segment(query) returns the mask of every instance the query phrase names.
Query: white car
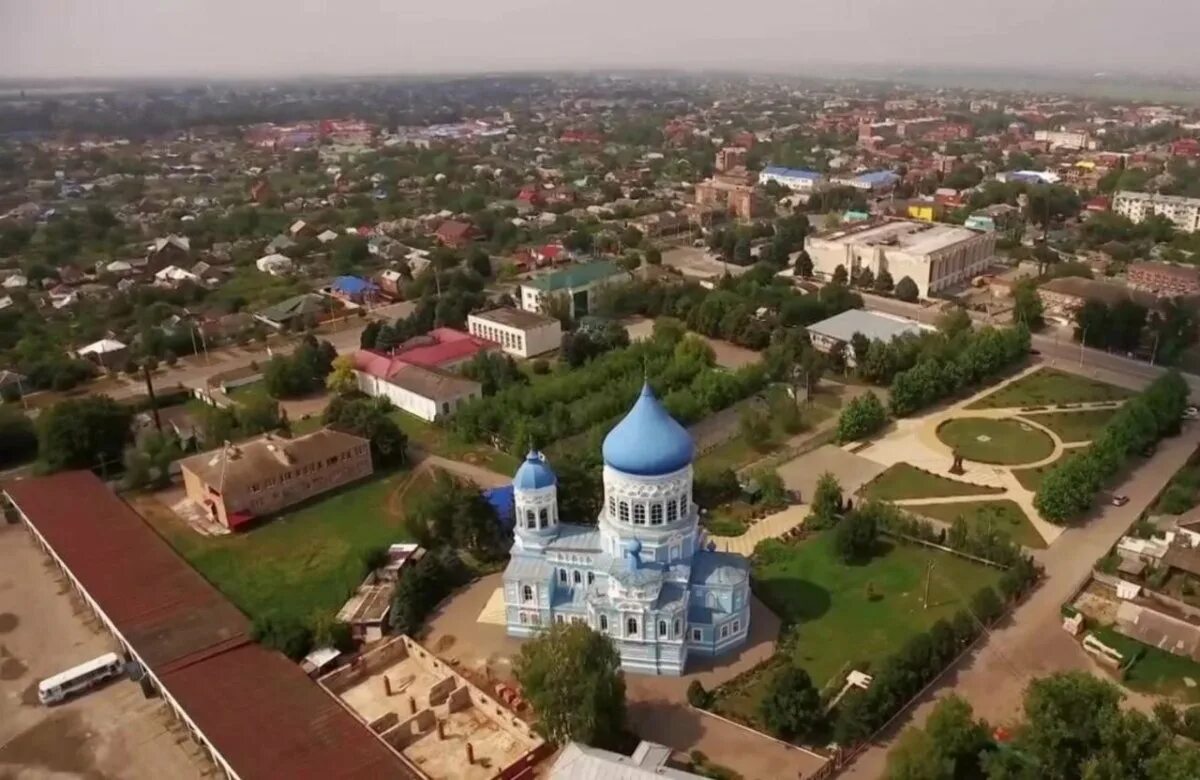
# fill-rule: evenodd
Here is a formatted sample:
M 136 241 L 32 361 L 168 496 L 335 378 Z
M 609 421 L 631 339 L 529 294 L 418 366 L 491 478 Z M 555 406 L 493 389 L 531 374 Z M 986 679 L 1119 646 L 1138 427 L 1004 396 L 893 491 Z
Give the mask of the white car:
M 1129 502 L 1129 497 L 1122 495 L 1113 495 L 1111 498 L 1111 504 L 1116 507 L 1121 507 L 1125 505 Z
M 1195 406 L 1189 406 L 1184 410 L 1183 417 L 1186 419 L 1200 419 L 1200 409 Z

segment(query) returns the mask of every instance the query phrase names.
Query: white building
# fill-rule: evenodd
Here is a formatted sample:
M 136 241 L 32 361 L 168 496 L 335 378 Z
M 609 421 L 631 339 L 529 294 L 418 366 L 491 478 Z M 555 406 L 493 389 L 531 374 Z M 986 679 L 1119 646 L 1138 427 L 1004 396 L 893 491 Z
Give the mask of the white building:
M 988 267 L 995 251 L 996 237 L 994 233 L 981 233 L 952 225 L 906 220 L 866 221 L 865 222 L 806 238 L 805 247 L 813 263 L 815 275 L 830 280 L 839 265 L 844 267 L 851 278 L 862 268 L 869 268 L 876 277 L 885 269 L 896 283 L 906 276 L 914 281 L 923 299 L 932 293 L 971 279 Z
M 811 192 L 824 181 L 824 176 L 820 173 L 814 171 L 771 166 L 767 166 L 759 173 L 758 182 L 762 186 L 772 181 L 791 190 L 799 192 Z
M 924 328 L 916 322 L 884 313 L 855 309 L 850 309 L 806 327 L 814 348 L 828 354 L 837 348 L 849 345 L 856 334 L 860 333 L 869 340 L 888 343 L 901 336 L 921 334 Z M 847 365 L 854 367 L 856 358 L 852 349 L 846 349 L 845 354 Z
M 596 261 L 569 266 L 547 274 L 532 277 L 520 285 L 520 307 L 527 312 L 544 313 L 548 299 L 562 295 L 567 301 L 569 315 L 576 320 L 591 313 L 593 291 L 607 284 L 630 279 L 630 274 L 613 261 Z
M 276 253 L 260 257 L 256 262 L 256 268 L 261 272 L 270 274 L 276 276 L 286 275 L 292 271 L 294 267 L 293 261 L 289 257 Z
M 1097 145 L 1087 132 L 1070 131 L 1037 130 L 1034 135 L 1034 141 L 1047 143 L 1050 149 L 1085 150 L 1095 149 Z
M 510 307 L 503 307 L 468 315 L 468 330 L 472 335 L 500 344 L 506 353 L 523 358 L 531 357 L 555 350 L 561 346 L 562 336 L 561 324 L 558 319 L 540 314 Z
M 400 359 L 365 350 L 359 350 L 354 356 L 356 376 L 359 390 L 372 397 L 384 397 L 397 407 L 424 420 L 431 422 L 451 415 L 462 403 L 482 396 L 481 385 L 477 382 L 441 369 L 410 364 Z
M 1113 211 L 1126 217 L 1135 223 L 1140 223 L 1150 215 L 1161 215 L 1171 220 L 1178 229 L 1190 232 L 1200 231 L 1200 199 L 1129 191 L 1121 191 L 1115 194 L 1112 205 Z

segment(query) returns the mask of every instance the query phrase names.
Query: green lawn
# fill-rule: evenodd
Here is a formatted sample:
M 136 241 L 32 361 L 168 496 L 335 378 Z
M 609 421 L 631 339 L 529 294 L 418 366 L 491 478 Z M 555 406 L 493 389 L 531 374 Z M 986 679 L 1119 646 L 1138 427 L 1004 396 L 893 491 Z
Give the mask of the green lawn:
M 706 513 L 703 517 L 701 522 L 702 526 L 712 534 L 719 536 L 739 536 L 745 533 L 749 527 L 749 519 L 753 508 L 743 501 L 737 501 L 730 504 L 717 507 Z
M 1200 684 L 1200 663 L 1139 642 L 1120 633 L 1110 626 L 1098 626 L 1087 629 L 1103 642 L 1129 657 L 1140 650 L 1143 654 L 1128 671 L 1121 683 L 1132 690 L 1153 695 L 1168 696 L 1189 704 L 1200 703 L 1200 687 L 1188 687 L 1184 681 L 1185 676 Z
M 1074 411 L 1064 411 L 1045 413 L 1036 413 L 1023 414 L 1022 417 L 1048 428 L 1060 437 L 1065 443 L 1086 442 L 1092 440 L 1109 421 L 1118 409 L 1089 409 Z
M 935 474 L 905 463 L 897 463 L 878 475 L 859 490 L 860 494 L 868 498 L 891 501 L 909 499 L 932 498 L 973 495 L 1000 494 L 1004 492 L 1002 488 L 969 484 Z
M 1183 467 L 1175 474 L 1155 505 L 1156 512 L 1167 514 L 1181 514 L 1195 507 L 1200 501 L 1200 464 L 1191 463 Z
M 789 434 L 773 419 L 771 433 L 765 441 L 750 443 L 739 433 L 727 441 L 706 452 L 697 459 L 694 465 L 696 470 L 711 473 L 725 469 L 738 470 L 782 448 L 791 436 L 803 434 L 834 415 L 841 405 L 841 394 L 829 392 L 819 392 L 813 395 L 812 401 L 803 407 L 803 420 L 805 429 L 796 434 Z
M 465 443 L 459 440 L 446 430 L 401 410 L 395 410 L 391 416 L 408 437 L 410 444 L 442 457 L 469 463 L 484 467 L 501 474 L 512 475 L 520 465 L 520 458 L 485 445 Z
M 1125 389 L 1053 368 L 1044 367 L 976 401 L 967 407 L 973 409 L 1023 407 L 1092 402 L 1114 401 L 1128 398 L 1133 393 Z
M 409 539 L 400 517 L 388 510 L 388 498 L 410 473 L 394 472 L 346 487 L 321 499 L 282 514 L 244 533 L 215 537 L 200 536 L 166 508 L 152 499 L 138 499 L 136 506 L 175 549 L 251 618 L 273 613 L 307 621 L 317 612 L 336 611 L 365 575 L 363 556 L 369 550 Z
M 971 528 L 990 524 L 1004 531 L 1015 542 L 1030 548 L 1045 549 L 1046 543 L 1018 504 L 1010 500 L 1002 499 L 939 504 L 905 505 L 904 509 L 946 523 L 952 523 L 961 516 Z
M 942 442 L 957 449 L 964 459 L 977 462 L 1002 465 L 1011 465 L 1035 462 L 1051 455 L 1054 450 L 1054 443 L 1045 433 L 1015 419 L 958 418 L 946 421 L 937 428 L 937 435 Z
M 1039 488 L 1042 480 L 1048 472 L 1066 460 L 1086 450 L 1086 446 L 1064 450 L 1058 458 L 1051 462 L 1042 466 L 1025 469 L 1014 469 L 1012 473 L 1026 490 L 1036 492 Z
M 941 618 L 950 619 L 980 587 L 996 584 L 1001 571 L 922 546 L 881 541 L 881 553 L 865 565 L 843 565 L 834 554 L 832 532 L 825 532 L 800 542 L 784 543 L 772 540 L 760 544 L 753 562 L 754 591 L 786 624 L 794 625 L 795 639 L 788 646 L 819 689 L 850 668 L 865 670 L 893 653 L 900 645 Z M 716 710 L 756 722 L 757 707 L 770 681 L 769 673 L 745 677 L 745 684 L 723 690 Z M 928 610 L 921 605 L 928 563 L 934 562 Z M 868 582 L 877 597 L 868 599 Z

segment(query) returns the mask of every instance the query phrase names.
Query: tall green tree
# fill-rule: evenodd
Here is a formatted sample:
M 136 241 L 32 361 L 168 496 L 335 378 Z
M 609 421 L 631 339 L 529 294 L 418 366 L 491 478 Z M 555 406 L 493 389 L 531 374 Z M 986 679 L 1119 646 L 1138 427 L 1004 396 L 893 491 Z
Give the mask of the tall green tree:
M 785 739 L 807 736 L 822 723 L 823 711 L 820 695 L 806 671 L 793 663 L 786 663 L 771 678 L 769 690 L 760 705 L 760 712 L 764 722 L 772 733 Z
M 38 420 L 39 451 L 42 464 L 49 471 L 90 468 L 103 472 L 114 470 L 119 466 L 126 443 L 129 439 L 133 411 L 105 396 L 90 396 L 84 398 L 62 401 L 42 413 Z
M 513 672 L 538 716 L 535 727 L 544 738 L 560 744 L 575 741 L 598 747 L 614 747 L 620 740 L 625 726 L 625 683 L 620 667 L 620 657 L 610 639 L 581 623 L 556 625 L 523 644 Z

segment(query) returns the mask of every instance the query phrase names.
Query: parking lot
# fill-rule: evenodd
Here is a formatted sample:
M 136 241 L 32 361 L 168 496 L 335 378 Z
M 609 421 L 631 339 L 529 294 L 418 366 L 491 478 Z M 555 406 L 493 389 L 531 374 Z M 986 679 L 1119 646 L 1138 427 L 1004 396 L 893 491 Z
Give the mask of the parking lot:
M 21 526 L 5 524 L 0 518 L 0 777 L 4 780 L 30 780 L 55 777 L 118 778 L 179 778 L 183 780 L 202 777 L 206 766 L 180 726 L 172 721 L 160 699 L 145 699 L 138 684 L 122 679 L 50 709 L 38 703 L 37 681 L 116 648 L 82 606 Z

